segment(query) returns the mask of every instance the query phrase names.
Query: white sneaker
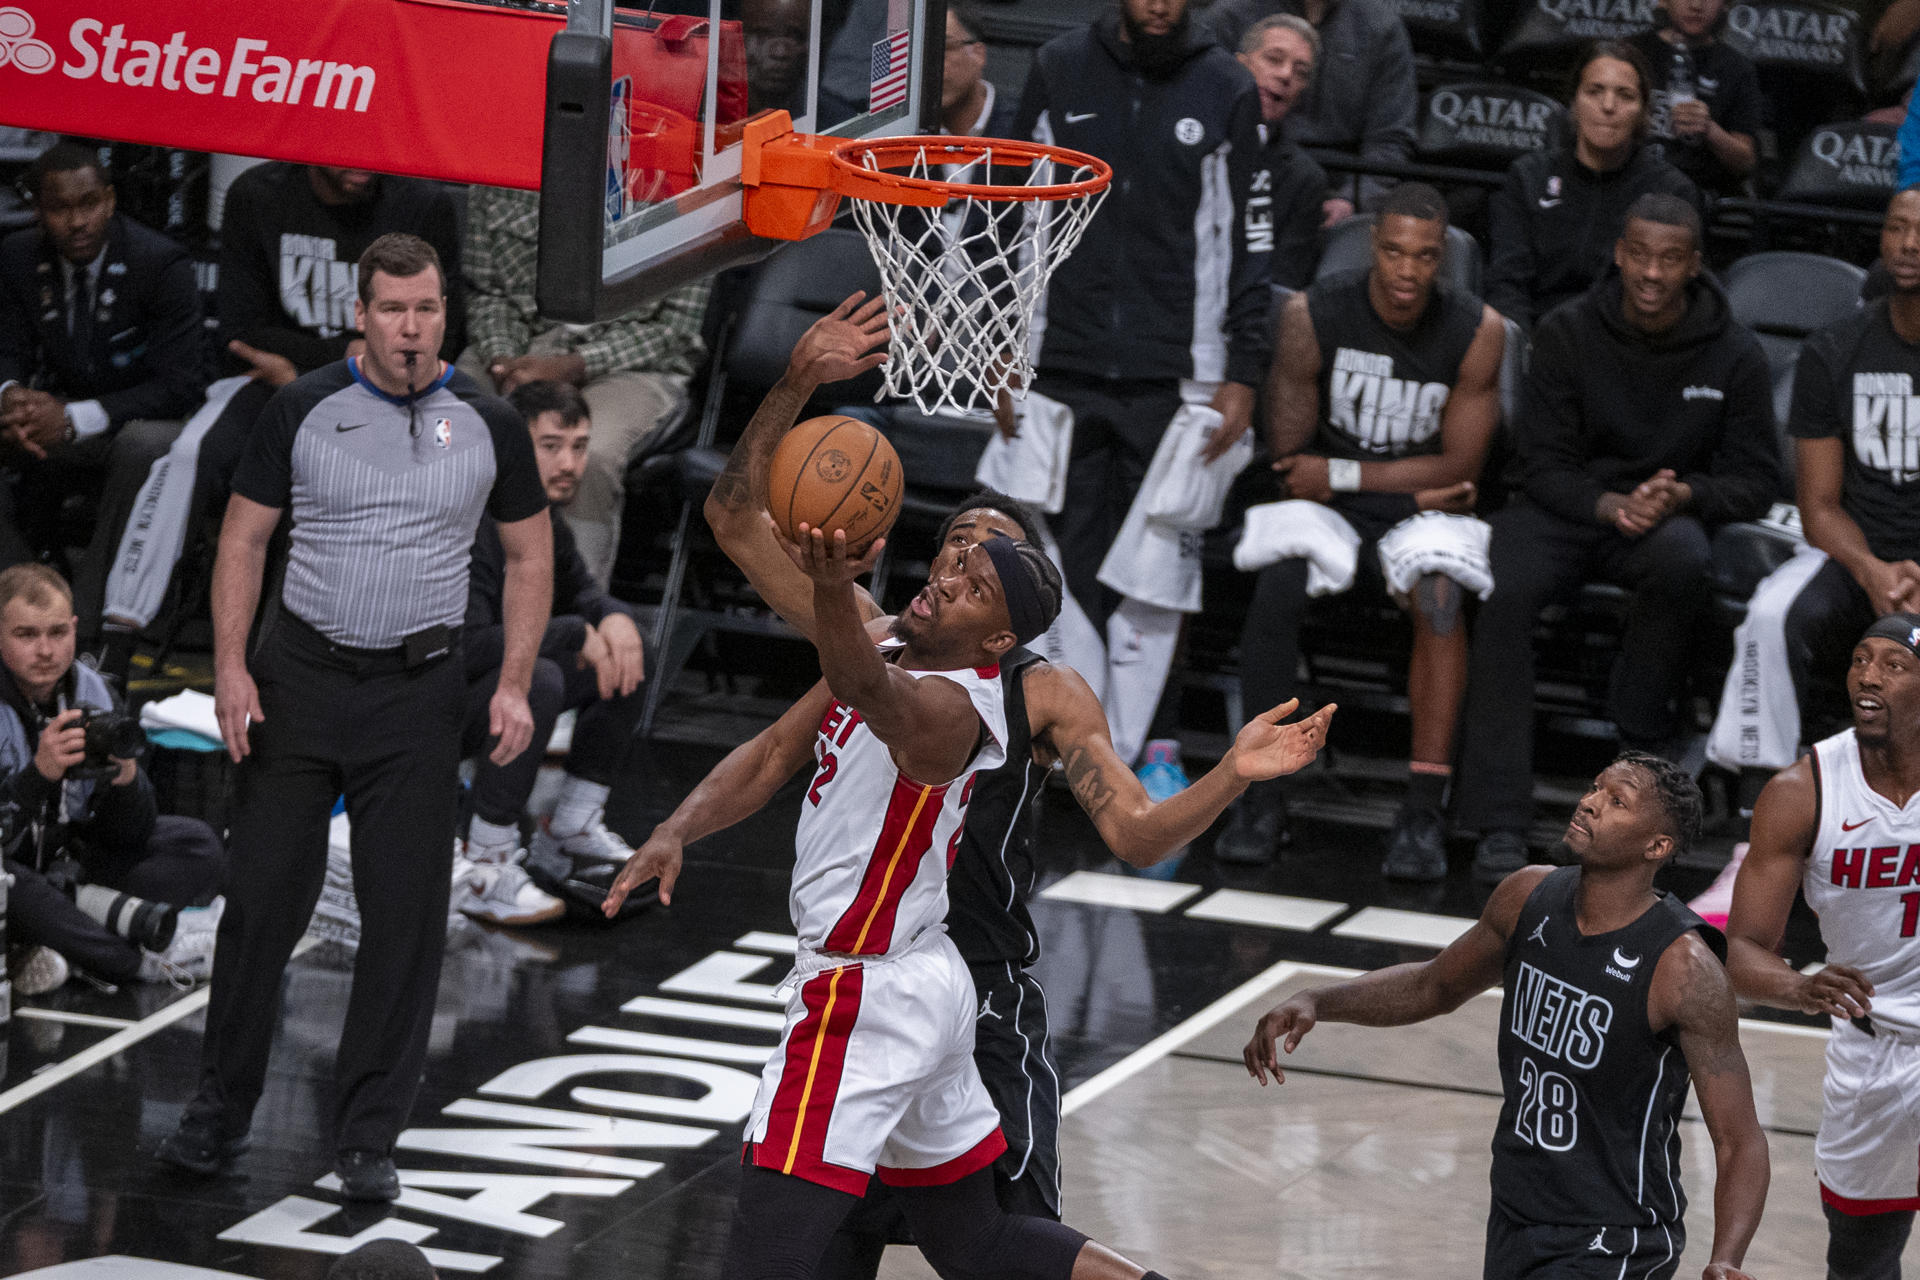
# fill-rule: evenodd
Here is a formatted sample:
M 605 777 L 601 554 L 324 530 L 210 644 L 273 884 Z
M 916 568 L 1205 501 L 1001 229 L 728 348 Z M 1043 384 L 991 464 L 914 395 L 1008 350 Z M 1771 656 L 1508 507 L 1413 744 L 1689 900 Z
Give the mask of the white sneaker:
M 634 850 L 604 824 L 604 809 L 595 809 L 589 819 L 579 831 L 565 835 L 550 830 L 550 834 L 557 840 L 561 852 L 573 857 L 623 864 L 633 855 Z
M 1689 903 L 1689 907 L 1708 923 L 1722 930 L 1726 928 L 1731 906 L 1735 881 L 1749 849 L 1748 841 L 1734 845 L 1729 861 L 1709 887 Z
M 189 930 L 177 930 L 173 940 L 163 952 L 144 951 L 138 977 L 143 982 L 167 982 L 183 990 L 210 978 L 216 942 L 216 933 L 202 928 Z
M 10 978 L 15 995 L 26 997 L 47 994 L 64 985 L 70 976 L 70 967 L 63 955 L 49 947 L 37 945 L 22 951 L 10 967 Z
M 517 862 L 474 862 L 463 859 L 456 863 L 453 902 L 455 909 L 472 918 L 507 926 L 528 926 L 555 920 L 566 913 L 564 902 L 540 889 Z

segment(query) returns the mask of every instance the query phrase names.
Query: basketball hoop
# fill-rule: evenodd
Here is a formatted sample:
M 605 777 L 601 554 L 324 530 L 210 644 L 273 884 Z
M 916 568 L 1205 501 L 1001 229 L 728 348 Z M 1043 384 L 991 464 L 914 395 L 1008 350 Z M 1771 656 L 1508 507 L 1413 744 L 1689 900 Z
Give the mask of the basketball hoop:
M 746 221 L 755 234 L 797 239 L 828 226 L 841 196 L 851 198 L 853 218 L 868 242 L 892 308 L 890 348 L 882 394 L 910 398 L 924 413 L 992 411 L 1002 390 L 1022 395 L 1034 372 L 1029 344 L 1032 316 L 1054 270 L 1076 246 L 1111 182 L 1111 166 L 1091 155 L 1030 141 L 941 135 L 858 140 L 790 134 L 753 138 L 754 120 L 742 172 Z M 1024 181 L 994 182 L 1015 170 L 1024 170 Z

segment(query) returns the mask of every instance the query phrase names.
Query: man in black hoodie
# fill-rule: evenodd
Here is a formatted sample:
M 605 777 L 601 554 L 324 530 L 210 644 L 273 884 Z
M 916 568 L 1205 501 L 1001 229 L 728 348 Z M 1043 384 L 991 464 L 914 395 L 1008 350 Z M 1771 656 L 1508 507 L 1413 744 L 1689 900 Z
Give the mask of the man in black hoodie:
M 1652 192 L 1632 204 L 1614 254 L 1618 270 L 1540 322 L 1517 440 L 1522 486 L 1512 505 L 1491 519 L 1494 593 L 1482 608 L 1473 641 L 1455 822 L 1482 835 L 1474 866 L 1477 879 L 1494 882 L 1526 863 L 1532 780 L 1533 629 L 1542 605 L 1569 596 L 1594 577 L 1619 583 L 1634 593 L 1612 680 L 1610 707 L 1625 747 L 1662 745 L 1676 730 L 1674 708 L 1708 590 L 1708 527 L 1762 514 L 1782 486 L 1767 365 L 1753 334 L 1732 319 L 1724 293 L 1700 268 L 1700 221 L 1690 202 Z

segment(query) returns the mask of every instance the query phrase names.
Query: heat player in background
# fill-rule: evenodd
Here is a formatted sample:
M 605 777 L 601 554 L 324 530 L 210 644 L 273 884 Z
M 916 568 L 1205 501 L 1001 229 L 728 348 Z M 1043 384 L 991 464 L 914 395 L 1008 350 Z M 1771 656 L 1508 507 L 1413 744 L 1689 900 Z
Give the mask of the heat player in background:
M 1755 808 L 1749 852 L 1736 881 L 1728 927 L 1730 972 L 1740 997 L 1831 1018 L 1821 1123 L 1815 1140 L 1815 1160 L 1829 1232 L 1829 1280 L 1896 1279 L 1920 1196 L 1920 941 L 1920 740 L 1920 614 L 1894 612 L 1871 624 L 1852 652 L 1845 680 L 1854 726 L 1816 743 L 1811 752 L 1768 782 Z M 1797 890 L 1818 916 L 1828 964 L 1810 976 L 1790 967 L 1777 953 Z
M 1319 1020 L 1399 1027 L 1450 1012 L 1497 983 L 1504 987 L 1497 1045 L 1504 1099 L 1493 1142 L 1485 1280 L 1674 1277 L 1685 1245 L 1679 1121 L 1692 1082 L 1713 1145 L 1716 1167 L 1713 1242 L 1702 1280 L 1745 1280 L 1740 1265 L 1761 1217 L 1769 1181 L 1768 1145 L 1756 1119 L 1749 1071 L 1739 1044 L 1733 990 L 1718 957 L 1722 937 L 1672 895 L 1653 889 L 1654 876 L 1698 834 L 1702 802 L 1692 779 L 1659 757 L 1627 751 L 1597 777 L 1577 807 L 1563 838 L 1578 866 L 1522 868 L 1501 882 L 1475 925 L 1430 962 L 1401 965 L 1293 996 L 1263 1016 L 1243 1054 L 1250 1075 L 1283 1080 L 1278 1051 L 1292 1052 Z

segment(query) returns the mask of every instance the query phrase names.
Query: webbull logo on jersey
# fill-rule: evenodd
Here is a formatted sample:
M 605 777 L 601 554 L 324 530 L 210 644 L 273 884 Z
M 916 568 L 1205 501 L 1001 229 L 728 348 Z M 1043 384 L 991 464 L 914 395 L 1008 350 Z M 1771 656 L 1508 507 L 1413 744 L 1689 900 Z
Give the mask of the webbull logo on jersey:
M 128 36 L 124 22 L 108 27 L 96 18 L 77 18 L 65 32 L 69 52 L 65 60 L 38 32 L 34 18 L 24 8 L 0 7 L 0 67 L 12 66 L 35 76 L 55 70 L 75 80 L 230 98 L 250 97 L 253 102 L 365 113 L 378 79 L 373 67 L 301 55 L 302 51 L 271 52 L 268 40 L 237 35 L 226 49 L 190 44 L 187 30 L 174 30 L 162 40 Z

